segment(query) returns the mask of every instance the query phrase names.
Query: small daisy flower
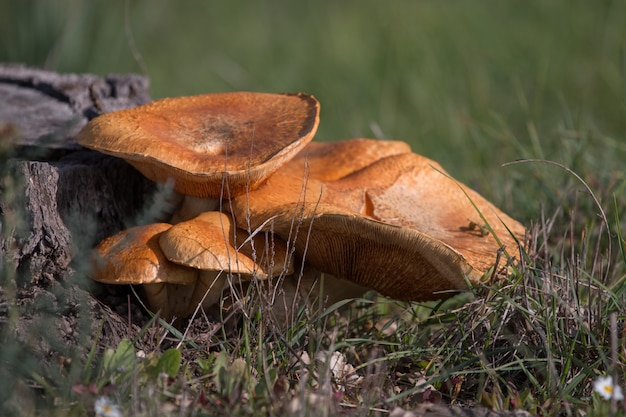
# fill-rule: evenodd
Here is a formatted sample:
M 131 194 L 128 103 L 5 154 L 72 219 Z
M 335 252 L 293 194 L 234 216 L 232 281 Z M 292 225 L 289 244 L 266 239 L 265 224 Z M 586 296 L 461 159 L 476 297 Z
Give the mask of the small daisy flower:
M 601 396 L 605 399 L 609 400 L 613 398 L 618 401 L 620 401 L 624 399 L 623 393 L 621 387 L 613 384 L 613 380 L 611 376 L 607 376 L 605 377 L 600 377 L 595 380 L 593 384 L 593 389 Z
M 100 396 L 96 401 L 94 406 L 96 417 L 122 417 L 122 414 L 119 408 L 119 406 L 106 396 Z

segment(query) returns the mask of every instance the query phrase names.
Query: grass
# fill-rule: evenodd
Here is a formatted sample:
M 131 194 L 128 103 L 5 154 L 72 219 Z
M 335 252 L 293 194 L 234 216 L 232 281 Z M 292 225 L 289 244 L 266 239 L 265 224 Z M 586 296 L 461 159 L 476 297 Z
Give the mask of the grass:
M 475 289 L 463 299 L 431 304 L 409 305 L 375 297 L 357 301 L 347 313 L 302 309 L 300 319 L 284 332 L 266 311 L 266 301 L 254 286 L 241 310 L 248 319 L 230 329 L 200 317 L 185 336 L 158 322 L 117 325 L 110 340 L 90 339 L 91 325 L 82 322 L 82 345 L 57 348 L 68 361 L 53 365 L 39 360 L 36 347 L 3 342 L 1 380 L 11 382 L 13 398 L 4 405 L 17 415 L 91 415 L 95 398 L 106 393 L 129 415 L 308 415 L 384 415 L 395 407 L 411 408 L 425 400 L 506 410 L 517 407 L 544 415 L 609 415 L 613 410 L 591 391 L 591 382 L 605 373 L 626 381 L 624 362 L 624 204 L 626 136 L 626 3 L 622 1 L 531 1 L 524 4 L 410 1 L 270 1 L 225 3 L 190 1 L 174 5 L 164 0 L 107 3 L 80 1 L 0 0 L 0 61 L 17 61 L 61 71 L 105 73 L 145 71 L 151 80 L 153 97 L 235 90 L 307 91 L 322 102 L 322 120 L 316 141 L 362 136 L 407 140 L 414 150 L 438 161 L 450 172 L 527 225 L 532 234 L 529 253 L 520 253 L 506 280 Z M 17 314 L 11 270 L 3 264 L 4 329 L 10 328 Z M 337 378 L 325 359 L 333 352 L 341 352 L 359 377 Z M 559 165 L 534 162 L 501 166 L 523 157 L 553 161 Z M 113 312 L 98 324 L 104 329 L 115 321 Z

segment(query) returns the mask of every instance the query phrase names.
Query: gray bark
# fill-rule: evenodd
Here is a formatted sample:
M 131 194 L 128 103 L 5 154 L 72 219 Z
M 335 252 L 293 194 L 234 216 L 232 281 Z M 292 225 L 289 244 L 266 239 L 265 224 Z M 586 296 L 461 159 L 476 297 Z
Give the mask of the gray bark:
M 0 65 L 0 122 L 9 123 L 19 132 L 19 145 L 51 148 L 74 149 L 78 148 L 73 139 L 76 134 L 90 119 L 103 112 L 108 112 L 136 106 L 150 101 L 147 78 L 136 75 L 108 75 L 103 78 L 89 74 L 63 74 L 15 65 Z
M 157 188 L 124 161 L 82 149 L 74 140 L 76 133 L 92 118 L 103 112 L 132 107 L 149 101 L 148 80 L 137 75 L 100 77 L 87 74 L 62 74 L 20 66 L 0 64 L 0 359 L 0 414 L 9 415 L 12 411 L 1 406 L 18 394 L 26 402 L 40 398 L 34 394 L 24 394 L 22 381 L 35 374 L 44 377 L 52 384 L 61 379 L 59 363 L 70 363 L 80 371 L 88 351 L 98 337 L 101 348 L 137 331 L 137 327 L 116 315 L 107 313 L 109 307 L 93 298 L 93 285 L 88 278 L 89 254 L 93 245 L 103 238 L 136 222 Z M 110 305 L 125 308 L 126 298 L 120 298 Z
M 121 229 L 142 209 L 145 196 L 153 190 L 153 185 L 123 161 L 81 149 L 74 140 L 75 135 L 88 121 L 102 111 L 116 110 L 143 104 L 149 100 L 147 79 L 135 75 L 98 77 L 94 75 L 61 74 L 13 65 L 0 65 L 0 120 L 4 153 L 2 160 L 4 181 L 0 185 L 0 258 L 15 268 L 21 287 L 30 283 L 39 285 L 65 279 L 74 252 L 92 246 L 94 242 Z

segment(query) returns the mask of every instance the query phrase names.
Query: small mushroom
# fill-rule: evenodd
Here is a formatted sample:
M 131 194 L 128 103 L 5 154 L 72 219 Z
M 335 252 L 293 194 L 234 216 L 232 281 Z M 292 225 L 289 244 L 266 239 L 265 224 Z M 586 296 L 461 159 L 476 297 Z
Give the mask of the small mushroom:
M 199 302 L 206 308 L 218 302 L 222 291 L 227 284 L 230 276 L 239 277 L 244 280 L 259 279 L 266 279 L 270 276 L 293 273 L 293 263 L 286 243 L 277 237 L 272 237 L 272 242 L 266 242 L 264 231 L 251 238 L 246 231 L 236 228 L 228 215 L 218 212 L 205 212 L 190 220 L 176 224 L 162 234 L 159 239 L 159 244 L 166 258 L 173 263 L 200 270 L 200 276 L 190 305 L 193 310 Z
M 314 137 L 319 121 L 319 104 L 314 97 L 304 94 L 274 94 L 237 92 L 162 99 L 134 108 L 104 114 L 90 121 L 77 136 L 78 143 L 86 147 L 124 159 L 150 179 L 161 184 L 174 179 L 174 190 L 182 194 L 206 198 L 217 198 L 239 195 L 255 188 L 285 162 L 290 159 Z
M 159 242 L 159 235 L 169 229 L 172 225 L 164 223 L 154 223 L 148 225 L 129 228 L 103 240 L 96 248 L 94 254 L 94 265 L 92 277 L 95 281 L 107 284 L 133 284 L 142 285 L 148 308 L 154 311 L 161 311 L 161 315 L 167 320 L 186 315 L 194 290 L 195 283 L 198 279 L 198 270 L 175 264 L 167 260 L 160 247 Z

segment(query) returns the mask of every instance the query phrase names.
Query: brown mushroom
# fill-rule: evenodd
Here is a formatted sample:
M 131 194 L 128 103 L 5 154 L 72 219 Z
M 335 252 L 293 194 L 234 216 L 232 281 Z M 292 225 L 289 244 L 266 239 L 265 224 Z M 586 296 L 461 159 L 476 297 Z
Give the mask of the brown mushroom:
M 476 283 L 495 263 L 498 249 L 503 245 L 511 251 L 524 234 L 524 227 L 498 209 L 474 191 L 454 180 L 435 162 L 412 153 L 403 153 L 384 158 L 338 180 L 325 182 L 310 178 L 296 178 L 280 170 L 257 190 L 233 201 L 233 212 L 240 223 L 249 218 L 251 228 L 256 228 L 271 218 L 274 230 L 282 236 L 294 233 L 294 225 L 298 226 L 297 251 L 311 264 L 321 270 L 371 288 L 391 297 L 407 300 L 443 298 L 442 291 L 467 289 L 467 281 Z M 471 225 L 477 224 L 493 232 L 485 234 Z
M 160 310 L 162 316 L 167 320 L 186 315 L 194 290 L 194 286 L 198 278 L 198 270 L 175 264 L 167 260 L 159 245 L 159 235 L 172 226 L 165 223 L 156 223 L 143 226 L 139 226 L 124 230 L 102 241 L 96 248 L 94 255 L 94 268 L 91 276 L 95 281 L 108 284 L 141 284 L 145 295 L 148 308 L 155 312 Z
M 437 162 L 416 154 L 412 153 L 384 158 L 368 167 L 329 185 L 329 197 L 336 201 L 347 193 L 358 194 L 360 207 L 354 205 L 349 208 L 385 223 L 417 230 L 445 243 L 460 253 L 475 270 L 484 273 L 493 266 L 498 248 L 503 247 L 513 253 L 524 238 L 525 228 L 518 222 L 500 210 L 475 191 L 455 180 Z M 345 198 L 340 201 L 342 207 L 347 207 Z
M 181 194 L 214 198 L 239 195 L 255 188 L 281 165 L 291 158 L 313 138 L 319 122 L 319 103 L 311 96 L 304 94 L 272 94 L 239 92 L 161 99 L 142 106 L 101 115 L 89 122 L 77 136 L 78 143 L 86 147 L 124 159 L 153 181 L 163 183 L 174 179 L 174 189 Z
M 190 220 L 176 224 L 160 236 L 159 243 L 166 257 L 174 263 L 199 269 L 223 271 L 266 279 L 268 275 L 277 275 L 286 271 L 292 272 L 293 268 L 288 252 L 287 246 L 282 240 L 277 238 L 271 245 L 266 245 L 264 232 L 260 233 L 251 238 L 248 233 L 241 229 L 236 228 L 227 214 L 216 212 L 205 212 Z
M 236 228 L 228 215 L 218 212 L 205 212 L 190 220 L 176 224 L 160 235 L 159 243 L 164 254 L 168 260 L 177 264 L 197 269 L 201 271 L 194 295 L 190 303 L 192 310 L 199 302 L 206 308 L 218 302 L 222 291 L 228 283 L 228 277 L 235 276 L 245 280 L 258 279 L 266 279 L 270 276 L 293 273 L 293 263 L 286 243 L 277 237 L 272 237 L 272 242 L 266 242 L 266 234 L 262 232 L 252 237 L 244 230 Z

